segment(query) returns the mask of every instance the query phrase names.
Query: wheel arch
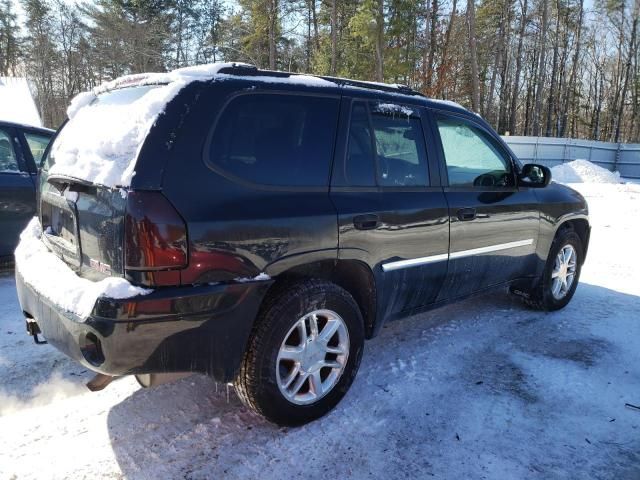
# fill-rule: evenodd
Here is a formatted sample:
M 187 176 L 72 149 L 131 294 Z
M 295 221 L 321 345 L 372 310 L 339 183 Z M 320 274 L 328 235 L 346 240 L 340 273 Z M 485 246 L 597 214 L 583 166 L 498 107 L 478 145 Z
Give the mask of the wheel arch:
M 553 239 L 555 239 L 559 233 L 567 229 L 573 230 L 580 238 L 583 249 L 581 263 L 585 261 L 589 243 L 591 228 L 587 216 L 573 216 L 564 219 L 557 223 Z
M 274 278 L 274 282 L 265 295 L 265 299 L 276 292 L 285 288 L 292 283 L 312 278 L 326 280 L 336 284 L 352 295 L 360 310 L 363 319 L 366 339 L 374 336 L 377 313 L 377 289 L 373 272 L 366 263 L 356 260 L 350 260 L 332 259 L 330 260 L 319 260 L 293 266 L 281 272 Z

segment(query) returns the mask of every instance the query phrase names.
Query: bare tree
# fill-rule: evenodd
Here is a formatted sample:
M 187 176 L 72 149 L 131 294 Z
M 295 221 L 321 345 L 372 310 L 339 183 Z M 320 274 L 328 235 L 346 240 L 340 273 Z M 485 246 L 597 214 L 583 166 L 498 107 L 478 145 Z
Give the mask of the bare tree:
M 467 0 L 467 18 L 469 34 L 469 48 L 471 68 L 471 107 L 475 112 L 479 112 L 479 106 L 480 102 L 479 95 L 479 88 L 478 67 L 477 46 L 475 12 L 475 0 Z

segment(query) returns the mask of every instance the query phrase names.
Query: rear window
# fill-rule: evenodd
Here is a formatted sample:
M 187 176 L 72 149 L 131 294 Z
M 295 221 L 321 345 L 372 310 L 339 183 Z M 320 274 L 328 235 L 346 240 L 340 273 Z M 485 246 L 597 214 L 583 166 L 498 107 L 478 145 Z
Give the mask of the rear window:
M 211 140 L 208 163 L 215 169 L 253 183 L 274 186 L 327 186 L 339 106 L 339 99 L 316 96 L 273 94 L 247 94 L 235 98 L 227 106 L 217 121 Z
M 101 160 L 116 159 L 119 152 L 131 147 L 125 144 L 128 141 L 135 140 L 136 135 L 127 128 L 134 117 L 133 110 L 126 112 L 127 107 L 142 99 L 149 92 L 165 85 L 161 84 L 148 85 L 122 88 L 105 92 L 99 95 L 87 105 L 88 110 L 95 112 L 92 119 L 97 123 L 93 125 L 85 125 L 91 132 L 74 132 L 71 139 L 66 138 L 65 131 L 68 127 L 71 120 L 63 127 L 48 154 L 42 163 L 42 170 L 47 171 L 55 164 L 56 146 L 65 140 L 70 141 L 70 146 L 73 150 L 81 140 L 89 141 L 95 144 L 95 148 L 104 150 L 101 145 L 112 145 L 115 151 L 107 151 Z M 109 124 L 118 119 L 118 115 L 124 115 L 123 120 L 119 122 L 125 135 L 112 135 L 115 129 L 116 134 L 120 133 Z M 125 139 L 124 145 L 118 145 L 118 141 Z M 83 133 L 94 133 L 91 135 L 83 135 Z M 127 133 L 133 138 L 127 138 Z M 95 107 L 108 107 L 102 109 Z

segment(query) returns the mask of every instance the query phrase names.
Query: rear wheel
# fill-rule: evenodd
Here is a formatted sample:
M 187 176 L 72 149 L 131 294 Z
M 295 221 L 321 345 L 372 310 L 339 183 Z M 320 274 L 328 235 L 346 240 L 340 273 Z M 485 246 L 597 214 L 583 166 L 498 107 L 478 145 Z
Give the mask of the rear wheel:
M 560 309 L 567 305 L 573 296 L 577 287 L 583 259 L 583 246 L 580 238 L 573 229 L 564 229 L 557 234 L 552 244 L 542 277 L 537 286 L 529 293 L 529 297 L 525 299 L 525 303 L 531 307 L 537 309 L 551 311 Z
M 346 393 L 356 375 L 362 355 L 364 339 L 363 323 L 359 308 L 349 293 L 332 283 L 318 280 L 307 280 L 293 285 L 276 293 L 266 300 L 253 332 L 235 385 L 239 396 L 246 405 L 273 422 L 283 425 L 301 425 L 322 416 L 334 407 Z

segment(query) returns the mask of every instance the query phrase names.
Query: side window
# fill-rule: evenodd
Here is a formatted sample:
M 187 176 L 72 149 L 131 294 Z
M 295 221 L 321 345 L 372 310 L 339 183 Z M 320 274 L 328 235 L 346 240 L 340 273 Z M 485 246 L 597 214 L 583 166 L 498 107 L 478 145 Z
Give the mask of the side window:
M 462 120 L 447 118 L 441 118 L 437 122 L 445 158 L 450 187 L 510 187 L 514 184 L 511 164 L 509 159 L 506 155 L 496 148 L 485 132 Z
M 352 107 L 348 138 L 347 155 L 345 163 L 345 178 L 349 186 L 375 186 L 374 156 L 372 135 L 369 120 L 368 112 L 366 104 L 362 102 L 355 102 Z
M 47 147 L 50 141 L 51 137 L 44 135 L 25 131 L 23 132 L 27 142 L 36 166 L 39 167 L 41 163 L 43 154 Z
M 428 171 L 425 144 L 420 120 L 411 109 L 397 105 L 381 103 L 372 105 L 371 120 L 374 132 L 377 157 L 378 181 L 381 186 L 428 186 Z
M 339 100 L 332 98 L 297 95 L 269 94 L 246 94 L 231 100 L 218 120 L 211 142 L 208 162 L 214 167 L 253 183 L 276 186 L 326 186 L 328 182 L 338 112 Z
M 15 172 L 19 172 L 20 170 L 10 136 L 6 131 L 0 129 L 0 173 Z

